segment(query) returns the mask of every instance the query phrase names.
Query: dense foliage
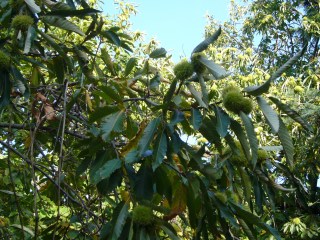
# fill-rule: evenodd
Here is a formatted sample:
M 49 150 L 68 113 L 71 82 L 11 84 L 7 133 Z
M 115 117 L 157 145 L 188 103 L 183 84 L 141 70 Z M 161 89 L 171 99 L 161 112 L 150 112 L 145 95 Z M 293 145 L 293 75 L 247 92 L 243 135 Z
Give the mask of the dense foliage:
M 255 1 L 244 7 L 232 1 L 230 19 L 220 27 L 213 18 L 209 18 L 205 40 L 195 47 L 190 56 L 174 66 L 164 48 L 159 47 L 155 41 L 144 43 L 140 32 L 131 31 L 129 17 L 136 12 L 131 4 L 118 2 L 121 11 L 116 19 L 103 15 L 95 0 L 72 0 L 60 1 L 42 0 L 2 0 L 0 4 L 0 108 L 1 112 L 0 163 L 0 236 L 4 239 L 275 239 L 316 239 L 320 235 L 318 175 L 320 171 L 319 146 L 319 77 L 319 1 Z

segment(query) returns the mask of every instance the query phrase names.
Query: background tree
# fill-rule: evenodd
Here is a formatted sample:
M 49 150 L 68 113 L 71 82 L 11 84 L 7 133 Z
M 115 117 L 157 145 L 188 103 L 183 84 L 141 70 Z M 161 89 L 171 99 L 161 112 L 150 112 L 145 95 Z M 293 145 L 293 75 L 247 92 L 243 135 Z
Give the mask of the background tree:
M 300 102 L 295 101 L 294 109 L 298 109 L 297 103 L 307 103 L 311 96 L 302 94 L 305 84 L 291 91 L 287 83 L 293 76 L 306 77 L 312 75 L 305 66 L 316 49 L 316 35 L 311 31 L 297 31 L 297 38 L 301 37 L 305 40 L 291 52 L 280 52 L 276 55 L 266 54 L 270 59 L 262 58 L 274 41 L 267 45 L 263 41 L 258 49 L 254 48 L 255 29 L 260 30 L 256 14 L 260 1 L 254 1 L 247 13 L 252 13 L 245 22 L 244 31 L 236 27 L 236 22 L 246 17 L 243 8 L 234 4 L 231 21 L 220 28 L 215 25 L 208 25 L 206 39 L 195 48 L 188 58 L 173 66 L 165 50 L 152 41 L 146 44 L 141 41 L 141 33 L 130 30 L 129 17 L 136 12 L 132 5 L 119 1 L 121 12 L 116 20 L 106 17 L 100 12 L 96 1 L 58 1 L 42 0 L 8 1 L 1 1 L 0 60 L 1 151 L 1 203 L 0 231 L 3 238 L 22 239 L 165 239 L 233 239 L 237 238 L 260 239 L 299 236 L 316 237 L 319 231 L 317 220 L 307 227 L 308 222 L 318 218 L 318 190 L 314 183 L 318 169 L 309 167 L 303 157 L 316 164 L 318 128 L 305 121 L 301 116 L 312 116 L 311 112 L 298 114 L 289 107 L 289 100 L 299 95 Z M 191 144 L 180 139 L 182 134 L 198 137 L 198 144 Z M 287 116 L 299 124 L 292 127 L 293 143 L 286 125 L 292 125 Z M 308 20 L 315 17 L 308 6 L 304 5 Z M 309 151 L 302 147 L 304 143 L 300 139 L 310 141 Z M 279 91 L 285 89 L 286 99 L 280 100 Z M 309 85 L 310 94 L 315 85 Z M 252 34 L 246 28 L 252 26 Z

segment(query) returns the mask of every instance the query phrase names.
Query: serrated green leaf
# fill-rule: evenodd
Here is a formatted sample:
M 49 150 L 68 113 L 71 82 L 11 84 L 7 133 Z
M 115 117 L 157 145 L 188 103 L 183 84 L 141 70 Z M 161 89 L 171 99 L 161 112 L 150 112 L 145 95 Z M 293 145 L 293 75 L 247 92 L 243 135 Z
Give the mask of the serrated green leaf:
M 257 216 L 252 213 L 245 210 L 237 204 L 230 202 L 230 203 L 235 210 L 235 214 L 245 221 L 246 222 L 257 226 L 263 229 L 273 235 L 277 240 L 281 240 L 281 237 L 276 229 L 273 228 L 269 225 L 265 223 Z
M 246 169 L 240 168 L 238 168 L 239 173 L 240 172 L 242 187 L 243 190 L 244 188 L 244 195 L 245 199 L 249 205 L 250 201 L 251 203 L 251 196 L 252 184 L 249 176 L 245 170 Z
M 23 53 L 26 54 L 30 52 L 31 46 L 36 36 L 34 27 L 30 26 L 28 28 L 27 35 L 25 41 L 24 49 Z
M 70 31 L 77 33 L 82 36 L 84 36 L 85 35 L 78 26 L 77 26 L 73 23 L 65 19 L 60 17 L 50 16 L 44 16 L 42 19 L 43 22 L 52 26 L 54 26 L 65 30 Z
M 111 159 L 113 160 L 108 160 L 104 165 L 100 167 L 97 171 L 93 172 L 91 176 L 90 175 L 90 180 L 92 184 L 96 184 L 105 179 L 110 177 L 113 172 L 114 172 L 121 167 L 121 160 L 117 159 Z
M 275 80 L 291 67 L 303 54 L 306 49 L 306 45 L 298 54 L 291 58 L 272 75 L 266 82 L 261 85 L 257 86 L 250 86 L 245 88 L 244 91 L 253 96 L 258 96 L 264 93 L 268 92 L 269 89 L 272 82 Z
M 216 129 L 217 131 L 223 139 L 227 134 L 230 123 L 230 119 L 229 115 L 225 112 L 219 107 L 218 106 L 214 106 L 214 110 L 216 118 Z
M 191 124 L 195 130 L 198 130 L 200 128 L 202 121 L 202 117 L 201 113 L 198 109 L 194 108 L 191 109 L 191 113 L 190 120 Z
M 41 11 L 40 7 L 36 4 L 34 0 L 24 0 L 25 2 L 33 13 L 36 14 L 41 12 Z
M 45 14 L 45 16 L 52 16 L 69 17 L 74 16 L 81 17 L 90 15 L 98 13 L 102 12 L 101 11 L 94 9 L 90 8 L 86 8 L 86 9 L 75 10 L 71 9 L 59 10 L 54 10 Z
M 273 133 L 277 133 L 279 130 L 280 123 L 279 122 L 279 118 L 277 114 L 270 106 L 263 97 L 259 96 L 257 97 L 257 101 L 267 121 L 273 132 Z
M 185 121 L 184 113 L 176 109 L 174 112 L 169 124 L 170 126 L 174 126 L 178 123 L 183 121 L 184 119 Z
M 303 55 L 307 48 L 307 45 L 305 45 L 302 50 L 299 51 L 296 55 L 292 57 L 283 65 L 273 74 L 271 76 L 270 80 L 273 81 L 277 79 L 279 77 L 285 72 L 294 64 L 298 61 L 301 56 Z
M 192 52 L 193 53 L 201 52 L 207 49 L 209 45 L 213 43 L 213 42 L 217 40 L 221 33 L 221 27 L 219 27 L 217 31 L 213 33 L 214 34 L 207 38 L 206 39 L 196 46 Z
M 299 123 L 304 129 L 310 132 L 313 132 L 313 130 L 310 124 L 305 121 L 297 112 L 292 109 L 286 104 L 282 103 L 278 98 L 273 97 L 269 97 L 270 100 L 276 104 L 279 109 L 285 113 L 295 121 Z
M 153 159 L 152 168 L 154 172 L 157 168 L 162 162 L 166 154 L 167 150 L 167 137 L 164 131 L 162 131 L 162 132 L 157 138 L 155 142 L 153 154 L 154 161 Z
M 105 37 L 112 43 L 119 47 L 121 45 L 121 41 L 118 35 L 114 32 L 110 30 L 105 31 L 101 32 L 101 34 L 104 38 Z
M 269 78 L 264 84 L 257 86 L 250 86 L 243 89 L 244 91 L 253 96 L 257 96 L 262 94 L 268 92 L 269 89 L 271 84 L 271 78 Z
M 118 215 L 113 228 L 112 238 L 110 239 L 119 239 L 119 238 L 121 234 L 127 218 L 129 215 L 129 204 L 127 203 L 123 203 L 123 202 L 119 204 L 123 204 L 123 205 Z
M 150 89 L 155 90 L 159 88 L 160 82 L 160 76 L 161 75 L 157 74 L 151 79 L 150 78 L 150 83 L 149 85 Z
M 294 166 L 293 165 L 294 147 L 292 141 L 292 140 L 286 127 L 281 118 L 280 119 L 280 127 L 278 133 L 279 138 L 284 150 L 286 158 L 287 161 L 290 166 Z
M 145 129 L 141 138 L 138 144 L 139 153 L 140 157 L 149 147 L 151 142 L 154 138 L 154 136 L 157 131 L 158 126 L 160 122 L 160 118 L 159 117 L 151 121 Z
M 250 119 L 245 113 L 241 112 L 240 111 L 240 116 L 245 127 L 249 141 L 251 150 L 251 152 L 252 160 L 251 158 L 253 168 L 255 168 L 257 162 L 258 156 L 258 142 L 255 131 L 254 132 L 254 127 Z
M 163 48 L 158 48 L 156 49 L 150 53 L 149 57 L 152 58 L 162 58 L 166 56 L 167 51 Z
M 187 87 L 191 93 L 198 103 L 200 107 L 208 108 L 206 107 L 208 107 L 204 102 L 202 99 L 202 94 L 196 90 L 192 84 L 188 83 L 186 83 Z
M 103 86 L 97 87 L 100 89 L 109 97 L 114 101 L 118 102 L 118 103 L 123 101 L 122 97 L 119 95 L 118 91 L 116 91 L 113 87 L 109 85 L 110 86 Z
M 203 75 L 199 75 L 199 81 L 201 89 L 202 95 L 202 99 L 207 106 L 209 103 L 208 93 L 206 85 L 203 77 L 201 76 Z
M 231 74 L 229 73 L 221 66 L 208 59 L 203 56 L 200 56 L 199 60 L 208 70 L 214 77 L 214 78 L 218 80 L 226 77 Z
M 137 59 L 135 58 L 130 58 L 126 65 L 126 66 L 125 70 L 124 75 L 127 76 L 131 73 L 132 69 L 136 66 L 137 62 Z
M 106 65 L 108 69 L 114 77 L 116 74 L 114 68 L 113 63 L 110 56 L 105 48 L 102 48 L 101 51 L 101 57 L 103 61 Z
M 106 116 L 103 120 L 103 121 L 101 125 L 102 133 L 102 139 L 105 141 L 107 141 L 109 136 L 113 131 L 116 132 L 121 132 L 123 129 L 123 123 L 125 119 L 125 112 L 123 111 L 119 111 Z
M 199 131 L 209 142 L 214 144 L 217 148 L 217 149 L 222 150 L 223 145 L 222 147 L 221 139 L 219 134 L 216 130 L 215 125 L 216 120 L 215 119 L 211 117 L 210 118 L 206 117 L 208 118 L 203 119 L 202 123 L 199 129 Z M 210 131 L 208 130 L 209 128 L 210 130 Z
M 246 135 L 242 128 L 241 124 L 236 121 L 233 119 L 231 119 L 231 122 L 230 127 L 236 135 L 241 145 L 245 155 L 248 161 L 250 161 L 251 157 L 249 143 L 248 143 Z
M 90 114 L 89 119 L 89 123 L 92 123 L 106 116 L 116 112 L 120 110 L 119 109 L 117 106 L 111 106 L 107 105 L 107 106 L 95 108 L 94 112 Z

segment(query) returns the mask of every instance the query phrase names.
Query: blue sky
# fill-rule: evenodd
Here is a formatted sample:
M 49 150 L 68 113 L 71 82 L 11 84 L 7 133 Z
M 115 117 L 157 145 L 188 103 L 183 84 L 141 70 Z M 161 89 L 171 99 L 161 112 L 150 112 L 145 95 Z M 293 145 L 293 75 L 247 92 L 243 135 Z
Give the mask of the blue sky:
M 211 16 L 220 21 L 225 21 L 228 17 L 228 13 L 230 0 L 164 0 L 160 1 L 144 0 L 132 0 L 129 1 L 137 5 L 138 14 L 130 19 L 133 24 L 132 30 L 140 30 L 146 34 L 146 41 L 153 37 L 160 42 L 160 46 L 165 48 L 169 53 L 173 55 L 173 60 L 178 61 L 181 56 L 189 57 L 194 47 L 204 39 L 204 30 L 206 23 L 206 14 Z M 105 8 L 106 14 L 112 15 L 117 12 L 116 5 L 114 5 L 112 0 L 105 1 Z

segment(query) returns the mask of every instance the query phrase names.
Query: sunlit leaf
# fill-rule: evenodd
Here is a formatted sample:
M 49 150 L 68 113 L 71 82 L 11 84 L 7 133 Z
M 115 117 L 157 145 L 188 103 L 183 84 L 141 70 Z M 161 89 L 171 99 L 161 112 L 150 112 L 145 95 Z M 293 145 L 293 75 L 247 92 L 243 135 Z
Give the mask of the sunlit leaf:
M 223 67 L 204 57 L 205 56 L 200 56 L 199 59 L 200 62 L 207 67 L 208 71 L 214 76 L 214 78 L 218 80 L 226 77 L 231 74 L 230 73 L 226 71 Z
M 258 142 L 255 131 L 254 132 L 254 127 L 250 119 L 245 113 L 241 112 L 240 111 L 240 116 L 245 127 L 249 141 L 251 150 L 251 152 L 252 160 L 251 158 L 253 168 L 255 168 L 257 162 L 258 156 Z
M 96 184 L 105 179 L 110 177 L 112 173 L 121 167 L 121 160 L 117 159 L 111 159 L 113 160 L 109 160 L 102 166 L 96 171 L 91 174 L 93 175 L 90 175 L 90 180 L 92 184 Z
M 263 229 L 273 235 L 277 240 L 281 240 L 281 237 L 277 230 L 273 228 L 269 225 L 265 223 L 257 216 L 252 213 L 245 210 L 237 204 L 231 203 L 230 203 L 235 210 L 236 211 L 235 214 L 242 218 L 245 222 L 255 225 Z
M 90 8 L 86 8 L 86 9 L 75 10 L 71 9 L 61 10 L 54 10 L 45 14 L 47 16 L 58 16 L 62 17 L 73 16 L 81 17 L 91 15 L 98 13 L 102 12 L 101 11 L 94 9 Z
M 138 146 L 138 148 L 141 156 L 149 147 L 151 142 L 154 138 L 157 131 L 158 126 L 160 123 L 160 118 L 158 117 L 150 122 L 146 128 L 144 130 L 143 135 L 140 140 Z
M 273 132 L 273 133 L 277 133 L 279 129 L 280 124 L 279 122 L 279 118 L 277 114 L 270 106 L 263 97 L 259 96 L 257 97 L 257 101 L 267 121 Z
M 85 35 L 78 26 L 77 26 L 73 23 L 63 18 L 59 17 L 50 16 L 46 16 L 42 18 L 43 22 L 50 25 L 51 26 L 55 26 L 59 28 L 77 33 L 80 35 L 84 36 Z
M 121 132 L 123 129 L 123 123 L 125 119 L 125 112 L 123 111 L 120 111 L 113 113 L 104 118 L 102 124 L 101 123 L 102 135 L 102 139 L 105 141 L 107 141 L 111 132 Z
M 36 4 L 34 0 L 24 0 L 25 2 L 33 13 L 36 14 L 40 12 L 41 12 L 41 11 L 40 7 Z
M 207 106 L 202 99 L 202 95 L 201 92 L 199 92 L 195 89 L 193 85 L 189 83 L 186 84 L 189 90 L 198 103 L 200 107 L 208 108 L 207 107 Z
M 152 168 L 154 172 L 157 168 L 162 162 L 166 154 L 167 150 L 167 137 L 164 131 L 160 134 L 159 134 L 155 142 L 155 146 L 153 154 L 154 160 L 152 164 Z
M 158 48 L 156 49 L 149 54 L 150 58 L 162 58 L 166 56 L 167 51 L 163 48 Z
M 217 40 L 221 33 L 221 27 L 219 27 L 217 31 L 212 35 L 206 39 L 198 45 L 196 46 L 192 52 L 193 53 L 201 52 L 207 49 L 209 45 L 213 43 L 213 42 Z
M 191 108 L 191 113 L 190 120 L 191 124 L 195 130 L 198 130 L 200 128 L 202 121 L 202 117 L 201 113 L 198 109 L 194 108 Z
M 137 63 L 137 59 L 135 58 L 130 58 L 126 65 L 126 66 L 124 74 L 126 76 L 130 74 L 132 70 L 136 65 Z
M 113 216 L 113 218 L 117 218 L 115 220 L 114 228 L 113 226 L 113 231 L 111 239 L 119 239 L 119 238 L 121 234 L 127 218 L 128 218 L 129 214 L 129 204 L 127 203 L 123 203 L 123 202 L 118 205 L 122 208 L 117 216 Z
M 278 98 L 273 97 L 269 97 L 270 100 L 276 104 L 279 109 L 285 113 L 295 121 L 299 123 L 304 129 L 308 131 L 313 132 L 313 130 L 309 123 L 302 118 L 297 112 L 292 109 L 286 104 L 282 103 Z
M 227 135 L 229 126 L 230 124 L 230 120 L 229 115 L 220 108 L 221 107 L 214 106 L 214 110 L 216 118 L 216 129 L 217 131 L 223 139 L 226 135 Z
M 281 119 L 280 120 L 280 127 L 278 133 L 278 135 L 284 150 L 286 158 L 287 161 L 290 166 L 293 166 L 293 162 L 294 158 L 293 159 L 294 153 L 294 148 L 291 137 L 285 125 Z

